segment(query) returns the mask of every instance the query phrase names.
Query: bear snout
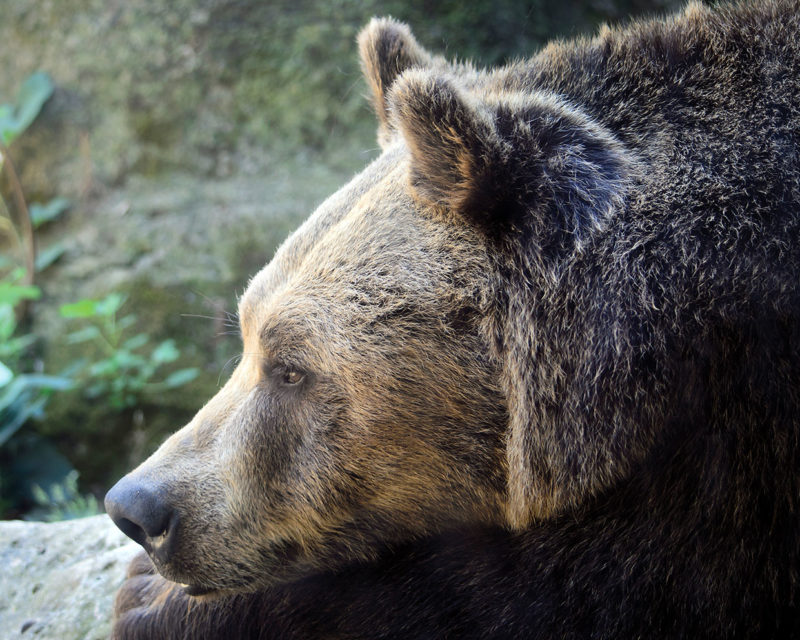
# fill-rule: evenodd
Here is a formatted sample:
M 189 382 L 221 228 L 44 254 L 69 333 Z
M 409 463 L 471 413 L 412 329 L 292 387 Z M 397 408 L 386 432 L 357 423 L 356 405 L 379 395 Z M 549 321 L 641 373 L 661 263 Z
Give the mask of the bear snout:
M 129 537 L 139 544 L 155 559 L 162 563 L 166 563 L 170 555 L 176 536 L 178 518 L 177 512 L 170 503 L 164 489 L 128 475 L 119 480 L 106 494 L 104 503 L 106 511 L 118 528 Z

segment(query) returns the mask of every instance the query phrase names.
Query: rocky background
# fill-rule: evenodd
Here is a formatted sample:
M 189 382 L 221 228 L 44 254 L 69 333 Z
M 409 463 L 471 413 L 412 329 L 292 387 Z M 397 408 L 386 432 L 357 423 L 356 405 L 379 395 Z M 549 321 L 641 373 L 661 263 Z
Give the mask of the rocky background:
M 224 381 L 239 347 L 230 316 L 249 276 L 267 262 L 282 239 L 328 195 L 377 154 L 374 122 L 358 67 L 355 36 L 372 15 L 392 15 L 409 23 L 423 46 L 486 66 L 526 55 L 550 38 L 592 32 L 599 22 L 673 9 L 676 0 L 492 0 L 429 2 L 425 0 L 303 0 L 262 2 L 258 0 L 0 0 L 0 104 L 12 101 L 24 80 L 37 70 L 49 74 L 56 89 L 33 124 L 9 149 L 29 203 L 45 203 L 57 196 L 70 200 L 66 214 L 38 230 L 39 252 L 61 246 L 59 260 L 35 277 L 43 295 L 31 307 L 22 329 L 36 338 L 25 358 L 31 371 L 61 374 L 82 358 L 96 358 L 97 344 L 69 344 L 78 324 L 59 315 L 59 305 L 118 292 L 126 298 L 120 314 L 134 316 L 131 334 L 146 335 L 152 344 L 172 338 L 181 357 L 166 368 L 195 367 L 200 374 L 189 383 L 165 392 L 141 393 L 133 406 L 115 406 L 80 389 L 52 395 L 40 420 L 28 422 L 0 451 L 6 485 L 0 484 L 0 510 L 4 517 L 52 517 L 27 496 L 31 476 L 60 480 L 72 469 L 79 471 L 79 495 L 101 497 L 114 480 L 149 454 L 167 434 L 183 424 Z M 0 638 L 100 638 L 106 636 L 111 595 L 133 550 L 104 516 L 54 524 L 0 522 Z M 14 239 L 0 227 L 0 256 L 15 254 Z M 8 173 L 0 173 L 0 195 L 12 203 Z M 0 207 L 0 222 L 11 213 Z
M 115 528 L 108 517 L 102 515 L 50 524 L 0 521 L 0 638 L 7 640 L 34 638 L 38 640 L 101 640 L 110 636 L 110 614 L 114 593 L 123 580 L 127 564 L 140 548 Z

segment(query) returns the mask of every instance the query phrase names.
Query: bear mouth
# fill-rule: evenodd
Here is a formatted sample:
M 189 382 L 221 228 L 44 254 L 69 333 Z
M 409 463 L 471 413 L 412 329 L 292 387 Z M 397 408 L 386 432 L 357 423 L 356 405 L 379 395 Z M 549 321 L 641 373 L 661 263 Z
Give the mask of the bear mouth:
M 195 597 L 204 596 L 210 595 L 218 591 L 215 587 L 209 587 L 201 585 L 193 585 L 183 584 L 182 587 L 184 591 L 187 595 Z

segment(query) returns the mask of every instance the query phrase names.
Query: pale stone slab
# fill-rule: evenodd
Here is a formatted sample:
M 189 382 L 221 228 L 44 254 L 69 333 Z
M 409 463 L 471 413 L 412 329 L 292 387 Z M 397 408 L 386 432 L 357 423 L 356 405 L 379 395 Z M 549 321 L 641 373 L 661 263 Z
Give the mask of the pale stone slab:
M 123 535 L 105 514 L 93 517 L 50 524 L 18 521 L 0 522 L 0 637 L 4 640 L 31 639 L 42 640 L 99 640 L 108 638 L 110 632 L 111 610 L 114 594 L 122 582 L 127 564 L 140 548 Z

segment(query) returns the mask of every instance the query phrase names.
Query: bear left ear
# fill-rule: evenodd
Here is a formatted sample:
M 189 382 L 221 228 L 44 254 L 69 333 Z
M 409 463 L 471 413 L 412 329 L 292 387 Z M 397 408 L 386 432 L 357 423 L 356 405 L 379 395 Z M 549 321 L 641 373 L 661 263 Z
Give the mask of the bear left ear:
M 411 151 L 411 186 L 422 201 L 464 216 L 492 236 L 513 228 L 532 230 L 529 236 L 544 260 L 551 251 L 573 250 L 587 239 L 621 203 L 632 173 L 633 162 L 621 144 L 587 117 L 549 94 L 490 93 L 481 97 L 459 86 L 458 80 L 429 70 L 410 70 L 395 81 L 389 100 L 394 121 Z
M 433 58 L 417 43 L 408 26 L 389 18 L 373 18 L 358 36 L 358 41 L 362 70 L 370 87 L 373 102 L 379 121 L 379 141 L 383 147 L 390 141 L 391 129 L 386 98 L 389 90 L 401 73 L 413 67 L 429 67 L 433 62 Z

